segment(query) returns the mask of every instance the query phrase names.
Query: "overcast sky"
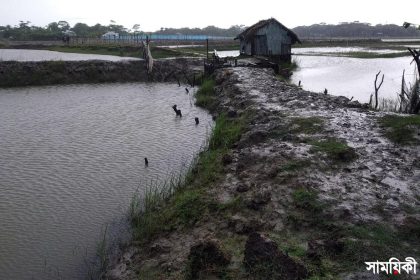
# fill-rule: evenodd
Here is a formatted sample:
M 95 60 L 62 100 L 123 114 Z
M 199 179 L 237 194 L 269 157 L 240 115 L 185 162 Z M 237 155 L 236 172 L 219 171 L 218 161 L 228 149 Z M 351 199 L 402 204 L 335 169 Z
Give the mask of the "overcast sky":
M 78 22 L 82 22 L 92 25 L 97 23 L 108 25 L 112 19 L 117 23 L 129 28 L 138 22 L 142 31 L 154 31 L 163 27 L 204 27 L 210 25 L 226 28 L 232 25 L 238 24 L 251 25 L 259 20 L 274 17 L 287 26 L 291 28 L 301 25 L 309 25 L 322 22 L 333 23 L 352 21 L 369 22 L 373 24 L 384 23 L 394 23 L 400 25 L 405 21 L 416 23 L 420 23 L 420 0 L 391 1 L 387 0 L 278 0 L 260 1 L 212 0 L 208 1 L 168 0 L 117 0 L 113 1 L 95 0 L 0 0 L 0 25 L 17 25 L 19 20 L 30 21 L 33 25 L 44 26 L 51 22 L 62 20 L 66 20 L 72 25 Z

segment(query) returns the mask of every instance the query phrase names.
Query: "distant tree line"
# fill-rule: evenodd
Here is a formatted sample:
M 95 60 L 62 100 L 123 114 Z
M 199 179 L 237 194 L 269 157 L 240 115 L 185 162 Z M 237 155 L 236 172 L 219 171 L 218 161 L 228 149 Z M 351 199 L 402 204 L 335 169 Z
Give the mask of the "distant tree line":
M 374 26 L 368 23 L 352 22 L 346 22 L 335 25 L 322 23 L 309 26 L 300 26 L 292 29 L 300 38 L 335 38 L 339 37 L 352 38 L 371 38 L 404 37 L 420 37 L 420 30 L 413 28 L 404 29 L 402 25 L 388 24 L 384 25 L 380 24 Z
M 53 22 L 44 27 L 42 27 L 31 25 L 29 21 L 20 21 L 18 25 L 13 26 L 9 25 L 4 26 L 0 26 L 0 38 L 15 40 L 58 40 L 62 38 L 65 32 L 73 31 L 78 37 L 90 37 L 97 38 L 106 33 L 112 31 L 123 35 L 141 33 L 139 24 L 136 24 L 130 29 L 118 24 L 111 20 L 109 25 L 104 25 L 98 24 L 91 26 L 84 23 L 76 23 L 73 27 L 66 21 Z M 161 34 L 172 34 L 195 35 L 224 36 L 231 37 L 235 36 L 243 30 L 244 26 L 242 25 L 236 25 L 226 29 L 210 26 L 201 29 L 199 28 L 181 28 L 177 29 L 173 28 L 164 28 L 152 33 Z
M 213 26 L 208 26 L 204 28 L 163 28 L 163 27 L 158 31 L 154 33 L 161 34 L 172 34 L 195 35 L 202 35 L 215 36 L 234 37 L 244 30 L 245 26 L 243 25 L 234 25 L 226 29 L 221 28 Z
M 131 28 L 127 28 L 111 20 L 109 25 L 104 25 L 98 24 L 90 26 L 84 23 L 76 23 L 73 27 L 66 21 L 53 22 L 44 27 L 30 25 L 30 21 L 20 21 L 18 25 L 13 26 L 9 25 L 5 26 L 0 26 L 0 38 L 16 40 L 57 40 L 63 37 L 64 32 L 73 31 L 78 37 L 92 37 L 97 38 L 106 33 L 112 31 L 116 32 L 122 35 L 141 33 L 140 24 L 136 24 Z M 359 38 L 375 38 L 398 37 L 420 37 L 420 30 L 413 28 L 406 28 L 393 24 L 381 25 L 381 24 L 373 26 L 368 23 L 353 22 L 347 23 L 348 22 L 335 25 L 321 23 L 308 26 L 300 26 L 292 29 L 300 38 L 334 38 L 338 37 Z M 245 29 L 245 25 L 235 25 L 226 29 L 213 26 L 208 26 L 204 28 L 167 28 L 163 27 L 152 33 L 159 34 L 205 35 L 233 37 L 237 35 Z
M 113 20 L 109 25 L 104 25 L 98 24 L 91 26 L 84 23 L 76 23 L 72 28 L 67 21 L 63 21 L 53 22 L 44 27 L 42 27 L 31 25 L 29 21 L 20 21 L 18 25 L 14 26 L 8 25 L 4 26 L 0 26 L 0 38 L 16 40 L 53 40 L 62 39 L 64 32 L 72 31 L 76 33 L 77 36 L 88 37 L 98 37 L 109 31 L 113 31 L 122 34 L 127 34 L 130 32 L 136 32 L 140 25 L 134 25 L 132 30 L 130 30 L 121 25 L 116 24 Z

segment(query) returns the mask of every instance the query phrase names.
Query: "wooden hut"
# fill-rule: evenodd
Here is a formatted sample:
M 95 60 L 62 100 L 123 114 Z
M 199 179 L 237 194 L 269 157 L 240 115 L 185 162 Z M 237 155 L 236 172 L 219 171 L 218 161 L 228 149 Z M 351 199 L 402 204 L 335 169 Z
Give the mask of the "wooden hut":
M 246 29 L 235 38 L 240 40 L 240 50 L 241 54 L 250 55 L 265 56 L 276 62 L 291 62 L 291 45 L 297 42 L 301 43 L 297 35 L 274 18 L 271 18 L 266 20 L 262 20 Z

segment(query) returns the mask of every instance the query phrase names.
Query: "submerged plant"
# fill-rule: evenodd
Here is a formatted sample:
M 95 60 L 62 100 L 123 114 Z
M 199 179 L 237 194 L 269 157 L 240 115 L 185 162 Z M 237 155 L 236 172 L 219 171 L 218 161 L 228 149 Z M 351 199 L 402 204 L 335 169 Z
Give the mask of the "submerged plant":
M 239 138 L 244 129 L 247 116 L 244 116 L 232 119 L 222 114 L 217 119 L 212 133 L 205 148 L 193 159 L 192 163 L 178 173 L 174 174 L 168 179 L 162 182 L 156 180 L 149 183 L 143 192 L 136 192 L 132 199 L 129 210 L 130 217 L 133 228 L 133 234 L 135 240 L 142 243 L 150 240 L 160 233 L 172 230 L 179 227 L 190 227 L 200 220 L 207 213 L 215 209 L 222 210 L 227 210 L 232 207 L 214 207 L 214 202 L 210 199 L 206 193 L 206 189 L 217 180 L 223 172 L 222 159 L 226 152 Z

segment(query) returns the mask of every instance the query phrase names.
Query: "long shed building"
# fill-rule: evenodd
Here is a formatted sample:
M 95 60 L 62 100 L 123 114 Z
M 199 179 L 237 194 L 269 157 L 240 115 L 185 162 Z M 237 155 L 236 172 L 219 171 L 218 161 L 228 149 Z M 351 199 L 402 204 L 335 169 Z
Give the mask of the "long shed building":
M 235 38 L 240 40 L 240 50 L 241 54 L 250 55 L 265 56 L 277 62 L 283 61 L 286 62 L 291 62 L 291 45 L 297 42 L 301 44 L 301 42 L 297 35 L 274 18 L 271 18 L 266 20 L 262 20 L 246 29 Z

